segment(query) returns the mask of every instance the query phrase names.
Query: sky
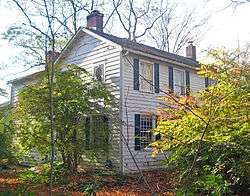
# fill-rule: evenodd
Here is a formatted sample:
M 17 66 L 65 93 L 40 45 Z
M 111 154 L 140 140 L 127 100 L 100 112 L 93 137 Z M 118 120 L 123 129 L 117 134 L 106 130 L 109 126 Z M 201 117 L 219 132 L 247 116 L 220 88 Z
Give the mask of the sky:
M 230 4 L 230 0 L 175 0 L 180 2 L 183 6 L 191 9 L 194 7 L 199 7 L 199 13 L 201 17 L 209 13 L 211 16 L 207 22 L 206 26 L 208 27 L 202 38 L 200 42 L 196 44 L 197 48 L 197 57 L 201 59 L 204 55 L 206 50 L 213 48 L 219 48 L 224 47 L 230 49 L 236 49 L 239 45 L 241 49 L 244 48 L 246 44 L 250 42 L 250 27 L 249 23 L 250 17 L 250 2 L 239 6 L 236 9 L 232 7 L 225 8 Z M 1 39 L 1 34 L 0 37 L 0 88 L 6 88 L 9 93 L 10 87 L 5 83 L 9 80 L 28 74 L 28 72 L 23 72 L 27 67 L 20 66 L 18 63 L 10 64 L 11 59 L 12 59 L 17 55 L 20 50 L 6 41 Z M 5 32 L 10 26 L 24 18 L 22 16 L 15 7 L 7 5 L 6 0 L 0 0 L 0 34 Z M 8 100 L 8 97 L 4 98 L 0 96 L 0 103 Z M 138 2 L 141 0 L 137 0 Z

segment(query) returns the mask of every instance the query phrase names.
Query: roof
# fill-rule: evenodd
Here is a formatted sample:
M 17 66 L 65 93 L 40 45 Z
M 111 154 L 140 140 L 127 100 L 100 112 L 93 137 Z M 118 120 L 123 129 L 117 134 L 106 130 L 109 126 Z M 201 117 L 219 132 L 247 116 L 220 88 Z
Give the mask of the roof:
M 201 66 L 200 65 L 196 60 L 172 53 L 168 52 L 140 43 L 134 42 L 126 38 L 122 38 L 96 30 L 87 28 L 80 27 L 78 31 L 67 43 L 63 49 L 56 62 L 58 62 L 66 51 L 73 42 L 78 35 L 85 29 L 97 35 L 122 47 L 122 48 L 131 49 L 137 51 L 138 51 L 156 56 L 163 58 L 181 63 L 195 68 L 199 68 Z M 20 78 L 18 78 L 8 81 L 8 83 L 13 83 L 18 82 L 29 79 L 38 74 L 42 72 L 43 71 L 40 71 Z
M 6 107 L 10 105 L 10 101 L 5 101 L 7 102 L 0 103 L 0 109 Z
M 149 46 L 144 44 L 131 41 L 126 38 L 122 38 L 109 34 L 99 31 L 91 29 L 87 29 L 94 33 L 105 38 L 106 39 L 111 41 L 125 48 L 127 48 L 138 51 L 146 53 L 164 58 L 188 65 L 189 65 L 193 67 L 200 67 L 199 63 L 196 60 L 172 53 L 161 50 L 154 47 Z
M 6 83 L 10 84 L 11 83 L 12 84 L 23 81 L 27 81 L 27 80 L 31 79 L 31 80 L 43 72 L 45 70 L 40 70 L 38 71 L 37 71 L 31 74 L 27 75 L 17 78 L 10 80 Z

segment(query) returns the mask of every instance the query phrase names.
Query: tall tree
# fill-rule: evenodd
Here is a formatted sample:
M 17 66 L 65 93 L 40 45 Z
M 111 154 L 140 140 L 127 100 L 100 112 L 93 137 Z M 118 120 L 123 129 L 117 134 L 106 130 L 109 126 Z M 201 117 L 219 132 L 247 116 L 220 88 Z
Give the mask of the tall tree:
M 7 104 L 7 106 L 1 106 L 0 109 L 0 161 L 1 163 L 5 163 L 6 161 L 10 163 L 14 161 L 15 161 L 15 155 L 14 151 L 16 150 L 14 147 L 13 143 L 14 133 L 13 119 L 11 115 L 10 114 L 10 108 Z
M 167 10 L 164 7 L 161 11 L 157 6 L 158 4 L 150 0 L 145 0 L 139 3 L 143 3 L 140 5 L 137 1 L 131 0 L 126 1 L 122 0 L 112 0 L 113 4 L 113 6 L 117 15 L 118 20 L 122 26 L 123 30 L 126 32 L 127 36 L 128 39 L 132 41 L 138 41 L 138 39 L 146 35 L 146 34 L 149 30 L 153 28 L 154 25 L 161 17 Z M 151 17 L 150 23 L 149 21 L 145 27 L 145 21 L 150 19 Z
M 113 105 L 112 96 L 105 86 L 99 82 L 91 79 L 90 75 L 83 69 L 73 66 L 64 66 L 68 71 L 63 73 L 61 69 L 55 69 L 55 78 L 53 94 L 54 115 L 56 116 L 53 127 L 56 135 L 55 146 L 59 152 L 58 156 L 62 156 L 62 159 L 69 172 L 73 173 L 77 171 L 77 167 L 81 157 L 85 151 L 85 155 L 90 154 L 90 151 L 97 152 L 101 152 L 104 156 L 108 151 L 109 145 L 108 141 L 109 129 L 105 123 L 95 124 L 101 129 L 94 132 L 90 133 L 89 120 L 89 115 L 95 115 L 102 119 L 104 116 L 109 117 L 113 114 L 110 110 Z M 26 149 L 37 149 L 42 156 L 46 156 L 51 148 L 48 148 L 50 142 L 49 139 L 50 115 L 48 103 L 49 99 L 47 95 L 48 87 L 46 73 L 41 73 L 39 78 L 37 78 L 37 83 L 29 85 L 20 91 L 18 104 L 14 111 L 15 116 L 18 121 L 17 128 L 21 130 L 19 135 L 21 142 Z M 93 139 L 92 134 L 95 134 Z M 95 143 L 91 142 L 95 140 Z
M 8 30 L 4 34 L 4 38 L 14 45 L 19 47 L 23 50 L 18 55 L 18 63 L 28 68 L 36 66 L 41 66 L 45 65 L 44 49 L 45 47 L 44 37 L 48 34 L 47 25 L 47 16 L 53 23 L 55 42 L 55 51 L 61 51 L 70 38 L 74 35 L 81 26 L 85 26 L 86 21 L 85 19 L 88 14 L 90 14 L 93 9 L 105 10 L 106 0 L 90 0 L 92 1 L 84 0 L 85 1 L 77 0 L 48 0 L 39 2 L 39 1 L 30 0 L 26 1 L 16 0 L 9 0 L 20 10 L 24 17 L 18 19 L 15 24 L 11 25 Z M 106 9 L 105 14 L 106 21 L 103 23 L 107 26 L 114 13 L 114 8 L 112 9 Z M 48 14 L 46 11 L 44 2 L 47 2 Z M 52 42 L 47 44 L 51 46 Z M 9 5 L 13 7 L 13 4 Z M 53 9 L 50 7 L 53 6 Z
M 250 0 L 231 0 L 232 4 L 237 5 L 241 5 L 246 3 L 250 3 Z
M 40 58 L 44 60 L 41 64 L 43 63 L 47 72 L 48 94 L 48 103 L 50 125 L 49 130 L 50 128 L 51 150 L 51 160 L 50 164 L 51 168 L 50 175 L 50 189 L 49 194 L 52 195 L 53 177 L 53 173 L 55 150 L 55 143 L 54 120 L 55 117 L 54 112 L 53 98 L 54 86 L 54 74 L 55 60 L 54 56 L 56 49 L 56 37 L 58 33 L 58 29 L 59 29 L 63 26 L 62 24 L 58 25 L 56 23 L 56 17 L 55 19 L 56 13 L 55 0 L 44 0 L 40 2 L 34 1 L 27 1 L 25 2 L 17 0 L 13 0 L 13 2 L 23 15 L 27 23 L 23 23 L 24 26 L 27 27 L 27 32 L 30 36 L 32 41 L 28 42 L 23 42 L 24 44 L 29 43 L 34 43 L 33 39 L 34 39 L 33 35 L 39 36 L 35 39 L 42 47 L 38 49 L 40 49 L 42 53 L 40 54 Z M 51 50 L 52 55 L 51 59 L 46 57 Z M 25 45 L 24 47 L 29 48 L 32 52 L 33 48 L 33 44 L 30 48 Z M 40 16 L 40 20 L 39 23 L 36 19 L 37 16 Z M 32 11 L 35 10 L 35 13 L 30 13 L 29 11 L 32 7 Z M 23 33 L 25 34 L 25 30 Z
M 162 14 L 159 20 L 155 24 L 148 32 L 148 36 L 156 45 L 160 49 L 168 52 L 179 53 L 182 48 L 186 46 L 189 41 L 199 41 L 202 37 L 202 32 L 205 32 L 206 23 L 209 17 L 205 16 L 200 17 L 201 13 L 197 12 L 197 8 L 189 9 L 184 8 L 183 4 L 173 3 L 170 1 L 162 1 L 159 5 L 159 9 L 157 10 L 158 14 Z M 149 18 L 145 22 L 149 21 L 153 21 Z M 162 9 L 167 11 L 162 13 Z

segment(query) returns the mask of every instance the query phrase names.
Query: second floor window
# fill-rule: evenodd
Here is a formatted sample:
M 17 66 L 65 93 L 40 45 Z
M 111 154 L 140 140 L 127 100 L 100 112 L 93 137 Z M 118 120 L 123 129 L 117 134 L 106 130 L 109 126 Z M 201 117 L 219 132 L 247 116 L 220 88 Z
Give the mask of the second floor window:
M 174 92 L 175 92 L 181 95 L 185 95 L 185 87 L 186 89 L 185 80 L 185 71 L 176 69 L 174 69 Z
M 140 90 L 146 92 L 153 92 L 153 64 L 148 62 L 142 61 L 140 63 Z

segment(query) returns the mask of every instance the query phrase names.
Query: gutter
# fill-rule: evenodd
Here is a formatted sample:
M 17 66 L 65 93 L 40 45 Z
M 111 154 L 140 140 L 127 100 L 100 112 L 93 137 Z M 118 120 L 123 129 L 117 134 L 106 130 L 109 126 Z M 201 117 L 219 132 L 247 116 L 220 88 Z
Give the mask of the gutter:
M 200 70 L 200 68 L 199 67 L 195 67 L 182 63 L 181 63 L 177 61 L 172 60 L 165 58 L 155 55 L 150 54 L 143 52 L 135 50 L 128 48 L 126 48 L 126 47 L 122 49 L 126 50 L 131 53 L 136 54 L 143 56 L 144 56 L 158 60 L 172 64 L 181 66 L 182 67 L 188 68 L 196 71 Z

